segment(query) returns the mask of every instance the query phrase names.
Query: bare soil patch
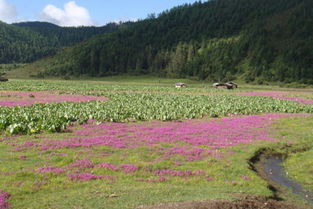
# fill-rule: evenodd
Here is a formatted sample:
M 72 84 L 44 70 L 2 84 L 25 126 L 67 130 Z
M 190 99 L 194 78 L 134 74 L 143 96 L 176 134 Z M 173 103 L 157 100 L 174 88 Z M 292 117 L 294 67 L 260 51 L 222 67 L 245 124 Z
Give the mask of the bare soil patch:
M 249 197 L 244 197 L 238 200 L 213 200 L 205 201 L 191 202 L 169 203 L 161 203 L 156 205 L 150 206 L 140 206 L 139 209 L 304 209 L 311 208 L 307 205 L 297 205 L 293 203 L 282 201 L 280 201 L 264 197 L 256 196 L 247 196 Z

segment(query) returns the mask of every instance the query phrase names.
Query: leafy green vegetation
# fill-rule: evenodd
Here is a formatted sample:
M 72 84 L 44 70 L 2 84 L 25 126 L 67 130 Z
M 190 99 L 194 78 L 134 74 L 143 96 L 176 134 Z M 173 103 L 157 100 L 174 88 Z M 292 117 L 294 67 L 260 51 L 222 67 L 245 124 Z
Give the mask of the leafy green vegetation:
M 0 130 L 8 134 L 27 133 L 36 133 L 44 130 L 52 132 L 59 132 L 63 130 L 70 124 L 74 122 L 82 123 L 88 120 L 124 122 L 131 121 L 154 120 L 177 120 L 188 118 L 219 117 L 236 114 L 245 115 L 276 112 L 287 113 L 313 113 L 313 106 L 299 105 L 291 101 L 287 101 L 265 97 L 255 97 L 219 94 L 217 89 L 202 89 L 209 95 L 192 95 L 197 89 L 184 90 L 169 88 L 154 88 L 155 92 L 151 92 L 152 88 L 136 87 L 133 92 L 128 87 L 111 87 L 107 89 L 99 84 L 93 88 L 85 89 L 88 84 L 81 81 L 72 82 L 63 87 L 56 84 L 59 82 L 46 82 L 47 85 L 42 86 L 40 81 L 31 81 L 33 85 L 25 87 L 11 83 L 0 86 L 7 90 L 30 90 L 34 91 L 43 90 L 64 90 L 56 93 L 62 94 L 66 93 L 99 96 L 104 96 L 108 98 L 108 101 L 97 101 L 77 103 L 63 103 L 39 104 L 23 107 L 19 106 L 11 107 L 1 107 L 0 112 Z M 172 95 L 167 93 L 173 91 Z M 186 94 L 181 94 L 183 90 Z M 78 89 L 74 88 L 78 85 Z M 72 85 L 72 90 L 69 86 Z M 100 91 L 102 89 L 106 91 Z

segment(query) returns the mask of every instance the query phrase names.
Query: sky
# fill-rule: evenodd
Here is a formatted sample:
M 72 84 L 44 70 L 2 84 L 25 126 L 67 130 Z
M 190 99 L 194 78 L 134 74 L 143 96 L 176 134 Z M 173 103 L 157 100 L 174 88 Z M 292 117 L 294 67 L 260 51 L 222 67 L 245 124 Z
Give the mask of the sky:
M 47 21 L 62 26 L 86 26 L 95 25 L 97 26 L 104 25 L 110 22 L 133 21 L 146 18 L 148 14 L 154 13 L 156 14 L 179 5 L 196 2 L 196 0 L 0 0 L 0 20 L 7 23 L 27 21 Z

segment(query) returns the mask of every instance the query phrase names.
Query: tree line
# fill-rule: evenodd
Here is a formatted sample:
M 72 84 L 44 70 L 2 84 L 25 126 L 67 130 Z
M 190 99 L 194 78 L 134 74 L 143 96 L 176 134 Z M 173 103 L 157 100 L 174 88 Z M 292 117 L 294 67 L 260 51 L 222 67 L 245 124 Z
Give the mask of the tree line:
M 158 15 L 149 15 L 147 19 L 122 27 L 115 31 L 97 36 L 69 48 L 62 50 L 39 65 L 46 71 L 41 75 L 56 76 L 78 76 L 82 75 L 101 76 L 124 74 L 152 74 L 160 76 L 177 77 L 195 77 L 199 79 L 216 80 L 222 81 L 240 78 L 248 82 L 253 81 L 259 82 L 270 81 L 313 83 L 313 71 L 312 67 L 313 53 L 313 11 L 313 0 L 212 0 L 204 3 L 199 2 L 179 6 Z
M 53 54 L 64 47 L 73 45 L 73 44 L 81 42 L 95 35 L 116 30 L 119 26 L 116 24 L 111 24 L 101 27 L 60 27 L 51 23 L 39 22 L 30 22 L 16 23 L 12 25 L 0 22 L 0 63 L 4 64 L 11 63 L 29 63 L 39 59 Z

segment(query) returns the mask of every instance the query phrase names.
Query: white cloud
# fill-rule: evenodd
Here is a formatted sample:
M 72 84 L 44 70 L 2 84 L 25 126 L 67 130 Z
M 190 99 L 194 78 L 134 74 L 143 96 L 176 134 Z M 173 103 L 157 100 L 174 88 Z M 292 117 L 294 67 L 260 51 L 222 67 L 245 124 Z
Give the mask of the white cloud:
M 63 10 L 55 6 L 50 4 L 45 7 L 42 12 L 40 16 L 42 20 L 54 23 L 61 26 L 88 26 L 93 25 L 95 24 L 91 17 L 90 18 L 89 12 L 86 8 L 78 6 L 75 1 L 70 1 L 64 5 L 64 9 Z
M 8 3 L 4 0 L 0 0 L 0 19 L 1 21 L 10 22 L 14 21 L 16 19 L 17 15 L 16 7 L 15 6 Z

